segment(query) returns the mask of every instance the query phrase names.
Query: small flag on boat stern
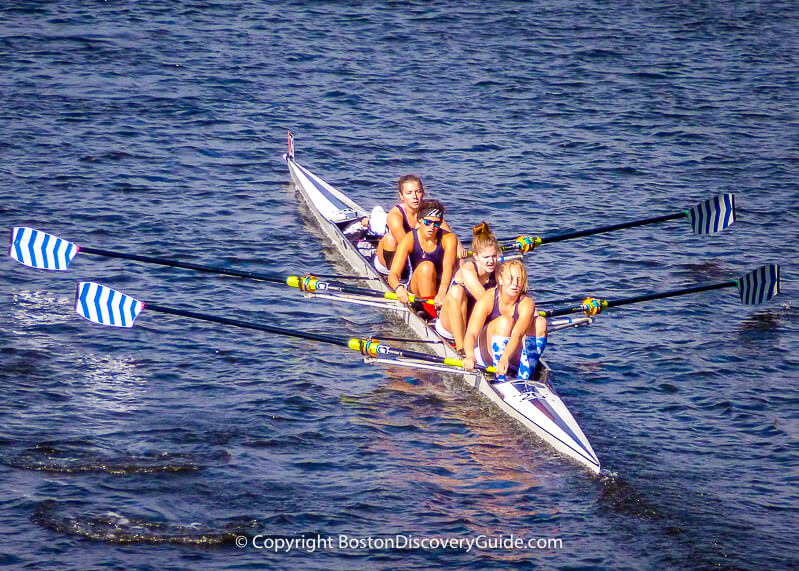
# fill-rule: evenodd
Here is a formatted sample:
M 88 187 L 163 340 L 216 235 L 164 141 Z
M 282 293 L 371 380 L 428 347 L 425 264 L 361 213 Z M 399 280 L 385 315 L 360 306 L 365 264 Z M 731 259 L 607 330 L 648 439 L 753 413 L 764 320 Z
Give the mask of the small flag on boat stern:
M 734 194 L 727 193 L 702 202 L 687 211 L 686 214 L 693 228 L 694 233 L 699 234 L 714 234 L 722 231 L 735 222 L 735 199 Z
M 286 155 L 288 159 L 294 159 L 294 139 L 293 134 L 289 131 L 287 131 L 287 142 L 288 146 L 287 155 Z
M 77 289 L 76 304 L 75 308 L 77 313 L 90 321 L 103 325 L 122 327 L 132 327 L 136 318 L 144 306 L 143 302 L 139 301 L 120 292 L 93 282 L 80 282 Z
M 66 271 L 70 263 L 78 252 L 78 248 L 75 244 L 44 232 L 26 227 L 12 227 L 11 245 L 9 251 L 9 256 L 24 265 L 37 269 L 55 270 Z
M 770 264 L 762 267 L 747 274 L 737 281 L 741 302 L 748 305 L 761 304 L 769 300 L 775 295 L 781 293 L 780 284 L 780 265 Z

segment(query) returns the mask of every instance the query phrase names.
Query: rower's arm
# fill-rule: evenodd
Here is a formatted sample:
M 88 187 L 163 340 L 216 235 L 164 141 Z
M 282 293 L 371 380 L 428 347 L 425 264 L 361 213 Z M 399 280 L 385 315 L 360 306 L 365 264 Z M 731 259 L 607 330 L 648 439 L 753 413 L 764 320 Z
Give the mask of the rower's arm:
M 509 341 L 503 353 L 503 357 L 506 355 L 510 356 L 515 354 L 519 348 L 523 338 L 530 326 L 534 316 L 535 304 L 531 298 L 525 297 L 519 304 L 519 317 L 513 327 Z
M 456 252 L 456 258 L 464 259 L 464 258 L 468 257 L 468 251 L 462 244 L 460 240 L 451 229 L 446 220 L 443 220 L 441 228 L 455 235 L 457 241 Z
M 387 223 L 389 231 L 396 241 L 399 245 L 406 235 L 404 227 L 404 221 L 403 216 L 397 207 L 393 207 L 390 211 L 387 217 Z
M 466 263 L 460 269 L 461 282 L 474 299 L 478 299 L 485 293 L 486 289 L 480 281 L 476 268 L 474 264 Z
M 442 303 L 452 280 L 453 273 L 457 255 L 457 238 L 452 232 L 445 234 L 442 238 L 442 244 L 444 248 L 444 254 L 442 274 L 436 299 L 440 299 Z
M 473 362 L 475 361 L 474 350 L 479 335 L 484 326 L 493 306 L 493 294 L 486 293 L 478 299 L 470 317 L 464 339 L 464 351 L 466 358 Z
M 413 238 L 412 234 L 406 234 L 398 246 L 391 267 L 389 275 L 387 280 L 390 287 L 396 291 L 397 288 L 401 283 L 400 277 L 406 265 L 408 256 L 410 253 L 413 246 Z

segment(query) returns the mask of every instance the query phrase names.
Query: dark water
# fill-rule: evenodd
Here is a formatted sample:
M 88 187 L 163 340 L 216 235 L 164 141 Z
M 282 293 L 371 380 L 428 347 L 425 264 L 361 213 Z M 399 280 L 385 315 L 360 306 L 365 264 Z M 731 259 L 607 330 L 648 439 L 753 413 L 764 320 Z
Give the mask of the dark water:
M 528 262 L 536 296 L 623 295 L 733 279 L 766 262 L 783 264 L 784 294 L 764 307 L 740 307 L 732 289 L 655 302 L 602 315 L 592 327 L 552 336 L 548 356 L 557 388 L 585 429 L 606 470 L 598 479 L 560 458 L 453 381 L 437 374 L 370 367 L 342 349 L 144 312 L 133 330 L 106 329 L 81 320 L 71 311 L 76 280 L 92 279 L 157 303 L 320 332 L 396 334 L 380 313 L 302 300 L 293 290 L 79 255 L 68 273 L 37 272 L 5 259 L 2 264 L 0 327 L 0 564 L 31 568 L 488 568 L 787 568 L 799 566 L 799 405 L 795 276 L 799 166 L 799 10 L 790 2 L 497 3 L 469 10 L 460 3 L 314 3 L 72 2 L 5 2 L 0 10 L 0 226 L 29 225 L 90 246 L 254 270 L 286 273 L 339 271 L 301 211 L 281 156 L 287 128 L 296 132 L 298 160 L 366 205 L 391 204 L 398 175 L 419 172 L 432 193 L 446 202 L 454 228 L 463 236 L 474 222 L 486 218 L 501 236 L 523 231 L 543 234 L 677 211 L 720 192 L 737 193 L 739 222 L 721 235 L 701 239 L 681 221 L 542 247 Z M 502 537 L 559 538 L 563 546 L 538 549 L 309 549 L 280 553 L 233 545 L 236 536 L 277 538 Z

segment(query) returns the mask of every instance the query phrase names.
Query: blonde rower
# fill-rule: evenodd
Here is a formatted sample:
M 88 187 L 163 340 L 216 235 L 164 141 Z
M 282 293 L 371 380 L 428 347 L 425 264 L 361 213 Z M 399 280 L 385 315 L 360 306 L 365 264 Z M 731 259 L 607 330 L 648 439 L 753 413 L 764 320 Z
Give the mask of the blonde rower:
M 486 291 L 497 285 L 499 244 L 485 221 L 473 228 L 472 253 L 472 261 L 465 262 L 456 273 L 446 297 L 436 325 L 437 332 L 449 341 L 454 341 L 456 350 L 462 353 L 464 345 L 464 337 L 468 320 L 477 301 Z
M 463 360 L 464 369 L 471 370 L 475 363 L 485 366 L 494 364 L 498 379 L 502 379 L 509 373 L 523 379 L 530 378 L 546 346 L 547 336 L 547 319 L 536 315 L 534 302 L 527 292 L 527 272 L 522 260 L 515 259 L 500 265 L 498 285 L 487 291 L 477 302 L 470 318 L 464 340 L 465 356 Z

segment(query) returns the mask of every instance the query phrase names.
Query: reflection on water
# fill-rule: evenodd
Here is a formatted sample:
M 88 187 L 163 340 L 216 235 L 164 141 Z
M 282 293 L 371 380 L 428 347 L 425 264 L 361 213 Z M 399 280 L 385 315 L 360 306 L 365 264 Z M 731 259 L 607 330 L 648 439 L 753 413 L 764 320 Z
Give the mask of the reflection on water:
M 13 300 L 11 316 L 12 322 L 26 330 L 43 325 L 56 325 L 65 323 L 74 319 L 74 297 L 58 296 L 51 293 L 39 291 L 23 291 L 12 293 Z
M 539 514 L 534 501 L 518 502 L 519 496 L 546 492 L 547 484 L 536 473 L 544 464 L 543 458 L 555 456 L 547 447 L 490 406 L 481 396 L 469 394 L 470 389 L 457 377 L 444 378 L 437 374 L 417 372 L 412 383 L 396 369 L 386 368 L 386 385 L 359 399 L 347 399 L 358 413 L 355 422 L 373 429 L 367 451 L 390 457 L 394 466 L 391 478 L 432 489 L 432 497 L 425 507 L 446 521 L 459 521 L 469 533 L 496 533 L 496 529 L 484 522 L 486 514 L 517 521 Z M 574 469 L 566 464 L 565 470 Z
M 781 318 L 781 312 L 773 310 L 762 310 L 751 314 L 741 321 L 738 328 L 739 333 L 743 335 L 749 332 L 762 332 L 779 333 L 779 325 Z
M 137 374 L 134 359 L 131 355 L 123 355 L 113 354 L 101 355 L 89 353 L 77 356 L 75 360 L 75 371 L 88 386 L 87 390 L 81 391 L 74 396 L 86 407 L 90 409 L 103 409 L 107 411 L 121 413 L 128 412 L 137 408 L 140 404 L 140 400 L 147 390 L 148 381 Z

